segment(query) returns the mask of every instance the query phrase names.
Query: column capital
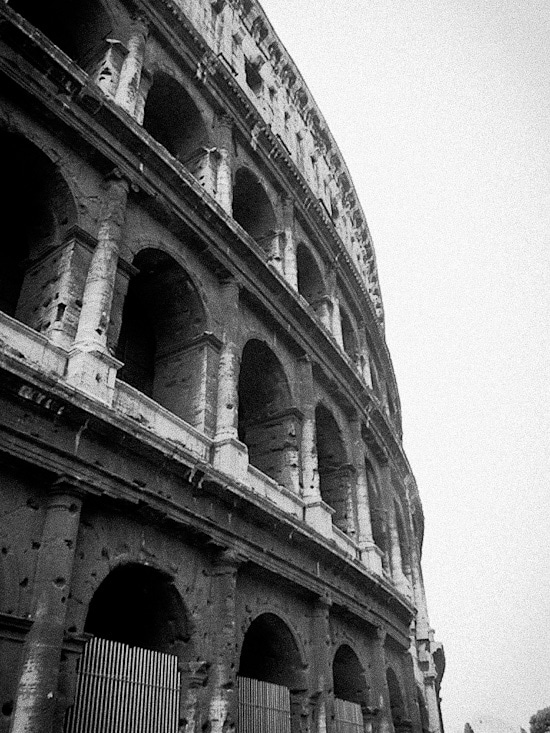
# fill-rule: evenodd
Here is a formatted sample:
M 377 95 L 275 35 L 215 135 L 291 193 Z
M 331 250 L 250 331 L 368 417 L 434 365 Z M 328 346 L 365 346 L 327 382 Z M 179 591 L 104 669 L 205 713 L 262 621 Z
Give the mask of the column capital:
M 49 496 L 64 495 L 76 498 L 77 499 L 83 500 L 87 493 L 87 491 L 81 480 L 77 479 L 65 474 L 62 474 L 49 485 L 48 490 Z

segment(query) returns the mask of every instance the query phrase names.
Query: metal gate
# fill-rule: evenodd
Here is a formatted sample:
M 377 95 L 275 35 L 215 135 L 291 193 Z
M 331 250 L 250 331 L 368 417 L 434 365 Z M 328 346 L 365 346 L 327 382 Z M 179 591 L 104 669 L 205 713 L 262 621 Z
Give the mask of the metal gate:
M 180 674 L 177 668 L 177 657 L 94 637 L 86 646 L 77 666 L 77 680 L 74 706 L 68 711 L 65 724 L 65 733 L 177 733 L 179 713 Z
M 362 710 L 359 704 L 335 698 L 335 713 L 336 733 L 364 733 L 364 726 Z
M 238 733 L 291 733 L 290 693 L 287 687 L 242 677 L 238 677 Z

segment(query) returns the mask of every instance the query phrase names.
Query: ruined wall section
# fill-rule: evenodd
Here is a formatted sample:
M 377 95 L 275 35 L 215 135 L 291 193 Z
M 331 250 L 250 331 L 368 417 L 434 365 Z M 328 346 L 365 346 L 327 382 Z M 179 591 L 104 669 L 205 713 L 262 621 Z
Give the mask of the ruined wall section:
M 212 50 L 231 72 L 266 124 L 283 144 L 314 196 L 321 204 L 326 215 L 344 244 L 367 289 L 379 322 L 383 328 L 384 315 L 373 243 L 364 214 L 354 188 L 349 172 L 336 143 L 305 82 L 291 58 L 276 34 L 259 4 L 250 0 L 200 0 L 174 0 L 175 4 L 180 8 L 202 34 Z M 252 144 L 261 131 L 259 124 L 252 134 Z

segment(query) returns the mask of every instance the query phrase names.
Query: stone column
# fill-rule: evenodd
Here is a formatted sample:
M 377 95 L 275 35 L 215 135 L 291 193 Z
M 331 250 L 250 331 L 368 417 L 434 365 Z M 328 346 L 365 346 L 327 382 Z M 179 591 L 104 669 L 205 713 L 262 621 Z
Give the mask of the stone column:
M 285 277 L 288 283 L 296 290 L 298 290 L 298 282 L 297 263 L 296 244 L 294 230 L 295 223 L 294 220 L 294 208 L 293 199 L 289 196 L 285 196 L 282 209 L 284 246 L 284 251 L 283 268 Z
M 93 79 L 100 89 L 108 96 L 113 98 L 117 88 L 124 59 L 127 54 L 127 50 L 121 42 L 115 39 L 107 38 L 104 42 L 99 50 L 97 59 L 94 65 Z
M 360 548 L 362 561 L 368 569 L 382 576 L 382 565 L 379 551 L 374 542 L 372 530 L 367 475 L 365 461 L 365 447 L 362 436 L 360 419 L 357 415 L 350 424 L 352 439 L 352 459 L 356 474 L 356 487 L 355 491 L 358 533 L 357 540 Z
M 212 627 L 215 631 L 214 636 L 213 654 L 209 685 L 208 721 L 210 733 L 223 733 L 228 730 L 232 730 L 236 724 L 238 700 L 237 693 L 237 675 L 238 671 L 236 605 L 236 583 L 238 569 L 244 560 L 235 552 L 229 549 L 221 552 L 215 561 L 211 575 L 212 589 Z
M 131 115 L 134 116 L 138 101 L 141 78 L 148 28 L 146 21 L 139 16 L 134 21 L 128 44 L 128 53 L 122 65 L 117 89 L 115 95 L 115 102 Z
M 301 409 L 303 416 L 301 436 L 302 490 L 302 495 L 305 502 L 304 516 L 305 521 L 326 537 L 332 537 L 332 510 L 321 500 L 317 457 L 315 411 L 316 404 L 311 361 L 307 355 L 298 360 L 297 370 L 300 386 Z
M 82 496 L 79 490 L 68 481 L 61 479 L 51 487 L 47 504 L 40 548 L 37 561 L 33 599 L 33 623 L 23 646 L 21 672 L 17 689 L 11 728 L 11 733 L 51 733 L 58 706 L 58 680 L 65 627 L 67 603 L 71 580 L 82 501 Z
M 332 312 L 333 306 L 331 298 L 328 296 L 324 296 L 316 300 L 311 304 L 324 327 L 332 334 Z
M 240 365 L 240 346 L 237 342 L 239 325 L 239 285 L 233 277 L 229 277 L 220 283 L 220 312 L 224 320 L 224 329 L 219 361 L 217 392 L 215 441 L 213 462 L 215 467 L 241 481 L 246 479 L 248 467 L 248 452 L 246 446 L 238 440 L 238 385 Z
M 397 520 L 394 506 L 390 506 L 388 513 L 389 536 L 390 542 L 390 558 L 392 577 L 395 584 L 402 594 L 410 596 L 410 587 L 407 579 L 403 571 L 403 566 L 402 557 L 399 534 L 397 524 Z
M 233 120 L 227 115 L 219 115 L 216 119 L 217 147 L 218 158 L 216 182 L 216 200 L 229 216 L 232 216 L 233 189 L 232 174 L 233 142 Z
M 67 377 L 72 384 L 102 401 L 109 403 L 112 398 L 116 370 L 121 364 L 109 354 L 107 346 L 107 333 L 110 319 L 120 246 L 125 219 L 128 190 L 128 181 L 118 177 L 113 177 L 108 182 L 102 211 L 97 243 L 93 253 L 84 288 L 83 303 L 73 348 L 70 354 Z
M 332 325 L 331 330 L 334 337 L 337 342 L 342 349 L 344 349 L 342 326 L 340 310 L 340 305 L 339 300 L 337 295 L 332 295 Z
M 372 647 L 372 672 L 373 700 L 374 706 L 378 711 L 376 718 L 376 729 L 377 733 L 393 733 L 394 729 L 392 720 L 389 693 L 386 676 L 385 644 L 386 636 L 386 631 L 381 628 L 377 628 Z
M 312 666 L 310 692 L 311 718 L 311 733 L 332 733 L 334 729 L 334 706 L 332 660 L 332 640 L 330 630 L 330 610 L 332 603 L 331 599 L 327 596 L 320 598 L 316 601 L 313 613 L 313 622 L 312 637 L 314 641 L 311 664 Z
M 143 125 L 146 103 L 148 94 L 153 83 L 153 75 L 144 68 L 142 68 L 140 81 L 135 110 L 135 118 L 139 125 Z

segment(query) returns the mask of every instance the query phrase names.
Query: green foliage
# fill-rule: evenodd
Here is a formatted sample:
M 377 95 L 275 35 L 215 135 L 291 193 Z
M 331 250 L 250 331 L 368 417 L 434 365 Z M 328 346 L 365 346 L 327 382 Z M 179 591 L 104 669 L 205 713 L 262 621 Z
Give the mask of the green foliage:
M 550 706 L 540 710 L 531 717 L 530 722 L 530 733 L 550 733 Z

